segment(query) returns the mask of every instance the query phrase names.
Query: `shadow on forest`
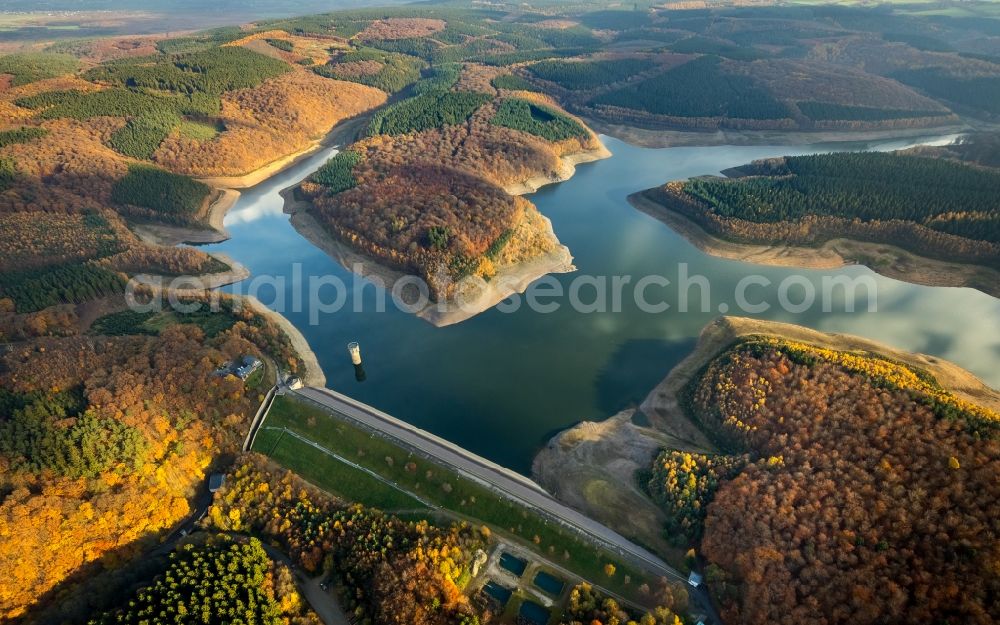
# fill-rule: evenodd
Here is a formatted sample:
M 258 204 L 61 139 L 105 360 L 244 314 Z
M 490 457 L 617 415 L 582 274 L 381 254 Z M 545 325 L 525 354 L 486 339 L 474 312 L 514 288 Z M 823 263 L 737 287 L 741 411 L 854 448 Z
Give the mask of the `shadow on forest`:
M 161 551 L 154 546 L 170 532 L 164 531 L 149 538 L 151 547 L 143 553 L 129 555 L 135 546 L 120 547 L 106 553 L 100 558 L 82 566 L 47 592 L 40 595 L 21 617 L 12 619 L 11 623 L 32 623 L 38 625 L 59 625 L 67 623 L 84 623 L 97 613 L 113 607 L 136 588 L 164 568 L 170 550 Z
M 185 537 L 176 533 L 191 522 L 193 513 L 207 509 L 213 498 L 206 481 L 197 485 L 197 493 L 189 500 L 193 512 L 172 527 L 145 535 L 137 542 L 107 552 L 98 559 L 83 565 L 48 591 L 40 595 L 21 617 L 12 619 L 10 623 L 31 623 L 35 625 L 64 625 L 68 623 L 82 623 L 102 612 L 119 606 L 124 599 L 165 569 L 170 553 Z M 232 453 L 224 453 L 214 458 L 206 473 L 225 472 L 236 459 Z

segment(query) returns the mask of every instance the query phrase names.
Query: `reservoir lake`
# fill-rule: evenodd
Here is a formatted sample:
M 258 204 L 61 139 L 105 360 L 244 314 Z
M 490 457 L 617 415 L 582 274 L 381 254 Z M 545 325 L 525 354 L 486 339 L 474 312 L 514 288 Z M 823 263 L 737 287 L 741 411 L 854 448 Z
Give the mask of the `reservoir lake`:
M 561 304 L 555 312 L 535 312 L 523 303 L 515 313 L 493 309 L 455 325 L 439 328 L 393 306 L 390 297 L 385 312 L 375 312 L 378 290 L 337 263 L 294 231 L 278 192 L 307 176 L 336 151 L 329 147 L 244 193 L 224 221 L 232 239 L 200 249 L 227 254 L 257 276 L 282 277 L 284 287 L 261 286 L 257 297 L 283 313 L 309 340 L 331 387 L 520 472 L 528 473 L 533 455 L 553 434 L 582 420 L 601 420 L 636 404 L 692 350 L 701 329 L 728 307 L 728 313 L 793 323 L 825 331 L 860 335 L 900 348 L 946 358 L 966 368 L 994 388 L 1000 388 L 1000 301 L 973 289 L 924 287 L 881 277 L 861 265 L 822 271 L 762 266 L 707 256 L 664 224 L 632 207 L 625 198 L 631 193 L 672 180 L 710 174 L 760 158 L 844 150 L 901 148 L 920 143 L 949 143 L 954 137 L 790 146 L 725 146 L 648 149 L 602 136 L 613 157 L 578 167 L 575 177 L 527 196 L 552 221 L 557 238 L 572 252 L 578 272 L 553 276 L 566 290 L 578 275 L 607 276 L 609 299 L 611 276 L 630 276 L 619 313 L 574 311 L 567 297 L 538 299 Z M 779 304 L 779 285 L 790 276 L 803 276 L 821 295 L 823 278 L 870 276 L 877 286 L 876 312 L 869 312 L 866 289 L 857 289 L 852 313 L 841 289 L 829 312 L 823 312 L 821 297 L 805 312 L 787 312 Z M 342 309 L 310 319 L 308 305 L 292 311 L 294 289 L 308 299 L 308 276 L 334 275 L 348 284 Z M 710 308 L 702 313 L 700 287 L 689 288 L 690 311 L 681 313 L 677 282 L 684 264 L 688 276 L 704 276 L 710 285 Z M 665 312 L 644 312 L 634 301 L 631 285 L 647 274 L 665 276 L 672 285 L 648 287 L 646 300 L 671 305 Z M 741 313 L 736 304 L 736 284 L 750 273 L 768 279 L 772 285 L 749 287 L 746 298 L 755 304 L 768 303 L 769 310 L 756 314 Z M 345 345 L 360 342 L 366 378 L 358 382 Z M 799 304 L 805 288 L 801 283 L 789 288 L 788 299 Z M 594 287 L 580 289 L 581 302 L 594 301 Z M 247 294 L 250 280 L 226 290 Z M 325 302 L 335 300 L 333 288 L 321 290 Z

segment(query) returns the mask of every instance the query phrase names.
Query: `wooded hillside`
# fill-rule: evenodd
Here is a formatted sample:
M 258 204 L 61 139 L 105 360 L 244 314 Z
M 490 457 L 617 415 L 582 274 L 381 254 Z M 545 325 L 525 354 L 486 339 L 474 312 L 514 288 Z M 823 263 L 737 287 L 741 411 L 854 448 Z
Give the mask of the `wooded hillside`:
M 471 561 L 474 551 L 487 545 L 488 532 L 482 533 L 463 524 L 433 526 L 424 521 L 410 523 L 384 513 L 330 499 L 287 471 L 266 464 L 259 455 L 244 459 L 234 470 L 224 489 L 217 494 L 206 523 L 211 528 L 250 533 L 279 544 L 295 563 L 310 573 L 327 572 L 348 589 L 346 608 L 371 621 L 388 625 L 473 625 L 490 621 L 490 614 L 477 614 L 461 591 L 470 578 Z
M 717 356 L 690 385 L 685 399 L 687 412 L 730 455 L 711 458 L 663 454 L 654 465 L 652 490 L 683 530 L 696 539 L 702 530 L 701 551 L 709 563 L 709 583 L 721 596 L 729 623 L 860 623 L 993 622 L 1000 614 L 996 570 L 1000 557 L 994 537 L 999 523 L 992 503 L 998 495 L 995 474 L 1000 467 L 1000 415 L 945 392 L 929 374 L 868 353 L 846 353 L 768 337 L 750 337 Z
M 62 328 L 70 336 L 42 338 L 19 342 L 0 358 L 0 456 L 2 468 L 0 522 L 0 574 L 6 580 L 0 591 L 0 611 L 5 619 L 48 606 L 57 598 L 53 593 L 132 558 L 151 546 L 190 512 L 189 498 L 200 487 L 217 455 L 239 448 L 249 415 L 256 409 L 261 395 L 235 378 L 212 375 L 222 362 L 248 354 L 268 353 L 279 359 L 291 357 L 286 338 L 268 322 L 248 312 L 232 312 L 234 324 L 209 339 L 197 323 L 176 323 L 151 336 L 79 336 L 73 324 Z M 61 605 L 62 610 L 84 610 L 86 606 Z

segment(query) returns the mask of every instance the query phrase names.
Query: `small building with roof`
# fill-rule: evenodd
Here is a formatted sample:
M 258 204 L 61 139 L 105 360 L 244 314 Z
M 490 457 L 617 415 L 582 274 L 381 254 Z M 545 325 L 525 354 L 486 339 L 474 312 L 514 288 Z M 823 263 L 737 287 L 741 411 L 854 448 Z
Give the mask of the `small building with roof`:
M 250 355 L 244 357 L 239 365 L 234 368 L 233 373 L 242 380 L 245 381 L 256 371 L 263 365 L 262 360 Z
M 209 492 L 214 493 L 216 492 L 223 486 L 225 477 L 223 473 L 214 473 L 210 475 L 208 484 Z
M 688 581 L 689 585 L 696 588 L 700 587 L 703 581 L 703 578 L 701 574 L 695 571 L 691 571 L 689 574 Z

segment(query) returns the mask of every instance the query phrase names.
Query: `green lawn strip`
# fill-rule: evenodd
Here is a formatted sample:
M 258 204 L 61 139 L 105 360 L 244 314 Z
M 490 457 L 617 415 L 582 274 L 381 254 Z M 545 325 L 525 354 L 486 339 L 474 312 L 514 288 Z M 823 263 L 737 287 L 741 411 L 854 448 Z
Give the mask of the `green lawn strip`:
M 267 427 L 284 428 L 302 435 L 330 450 L 390 480 L 401 487 L 460 515 L 496 527 L 517 537 L 532 549 L 580 576 L 637 602 L 643 601 L 637 594 L 637 587 L 647 580 L 647 576 L 573 531 L 547 521 L 536 513 L 472 480 L 460 476 L 450 469 L 409 452 L 395 444 L 319 409 L 313 408 L 286 396 L 278 396 L 275 401 L 265 422 Z M 613 563 L 618 571 L 611 578 L 604 573 L 604 565 Z M 258 444 L 255 448 L 266 453 L 269 449 Z M 630 577 L 630 584 L 623 583 L 626 576 Z
M 348 500 L 389 511 L 396 510 L 413 510 L 425 506 L 408 494 L 377 479 L 367 473 L 349 465 L 298 439 L 274 429 L 261 429 L 256 438 L 253 450 L 266 454 L 284 466 L 316 485 Z

